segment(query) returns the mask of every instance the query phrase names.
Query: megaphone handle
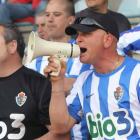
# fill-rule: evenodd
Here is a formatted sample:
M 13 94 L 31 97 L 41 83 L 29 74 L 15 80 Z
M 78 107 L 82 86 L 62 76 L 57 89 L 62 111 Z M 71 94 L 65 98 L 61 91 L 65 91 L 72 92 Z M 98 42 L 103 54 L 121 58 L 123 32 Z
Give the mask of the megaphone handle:
M 59 68 L 58 66 L 58 72 L 51 72 L 50 75 L 54 76 L 58 76 L 60 72 L 61 67 L 60 60 L 60 59 L 54 57 L 54 61 L 57 65 L 58 63 Z
M 54 59 L 54 61 L 57 65 L 58 63 L 59 68 L 58 66 L 58 71 L 56 72 L 51 72 L 50 75 L 54 76 L 58 76 L 60 72 L 61 68 L 60 60 L 66 61 L 67 60 L 67 56 L 65 55 L 60 55 L 62 54 L 58 55 L 60 54 L 55 54 L 53 55 L 52 55 Z

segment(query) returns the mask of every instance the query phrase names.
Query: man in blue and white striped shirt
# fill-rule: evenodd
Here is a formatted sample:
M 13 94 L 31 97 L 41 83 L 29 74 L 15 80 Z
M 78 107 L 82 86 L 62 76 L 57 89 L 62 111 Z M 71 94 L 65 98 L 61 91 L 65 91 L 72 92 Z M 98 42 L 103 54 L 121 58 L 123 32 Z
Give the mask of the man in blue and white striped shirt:
M 116 50 L 119 37 L 119 34 L 117 26 L 113 19 L 106 15 L 102 15 L 93 18 L 89 17 L 78 18 L 73 25 L 67 27 L 65 32 L 69 35 L 78 33 L 77 43 L 80 47 L 81 51 L 80 60 L 83 63 L 94 65 L 94 68 L 95 69 L 83 72 L 78 78 L 74 84 L 70 94 L 67 98 L 67 102 L 65 101 L 64 84 L 64 76 L 66 69 L 66 63 L 64 62 L 61 63 L 61 69 L 60 73 L 58 77 L 51 77 L 50 79 L 52 83 L 52 94 L 50 106 L 50 113 L 51 123 L 56 133 L 65 133 L 69 131 L 75 123 L 81 122 L 82 118 L 86 119 L 86 123 L 92 139 L 97 140 L 135 140 L 140 138 L 140 112 L 139 114 L 140 106 L 140 65 L 138 61 L 129 57 L 119 56 Z M 56 70 L 53 62 L 53 58 L 50 58 L 49 66 L 44 70 L 47 77 L 48 72 Z

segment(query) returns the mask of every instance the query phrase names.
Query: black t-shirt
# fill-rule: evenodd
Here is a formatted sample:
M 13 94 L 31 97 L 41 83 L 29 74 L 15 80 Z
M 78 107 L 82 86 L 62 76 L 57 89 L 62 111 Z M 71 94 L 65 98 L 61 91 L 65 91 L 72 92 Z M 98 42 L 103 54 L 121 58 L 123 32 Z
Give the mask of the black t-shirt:
M 131 29 L 131 25 L 128 19 L 123 15 L 119 13 L 114 12 L 110 10 L 109 9 L 107 14 L 113 18 L 116 22 L 118 26 L 119 30 L 119 33 L 123 33 L 121 32 Z M 98 13 L 94 12 L 88 8 L 87 8 L 83 10 L 77 13 L 76 13 L 75 17 L 77 18 L 78 17 L 86 17 L 88 14 L 90 16 L 91 14 L 94 18 L 94 15 L 100 15 L 103 13 Z
M 46 78 L 42 75 L 38 73 L 23 66 L 14 73 L 8 77 L 0 78 L 0 139 L 7 140 L 12 139 L 17 140 L 15 139 L 22 140 L 32 140 L 41 136 L 48 132 L 48 131 L 45 125 L 49 125 L 50 124 L 49 113 L 49 106 L 51 94 L 51 84 L 48 78 Z

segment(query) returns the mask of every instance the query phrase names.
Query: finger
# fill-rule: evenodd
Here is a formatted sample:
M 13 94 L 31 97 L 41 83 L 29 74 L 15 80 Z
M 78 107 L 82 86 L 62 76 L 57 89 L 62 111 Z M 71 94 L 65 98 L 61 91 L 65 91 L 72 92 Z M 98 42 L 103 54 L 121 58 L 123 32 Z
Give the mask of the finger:
M 61 67 L 65 69 L 67 68 L 66 62 L 61 60 Z
M 59 66 L 59 65 L 53 62 L 53 63 L 48 62 L 50 63 L 47 65 L 51 67 L 58 68 Z
M 50 66 L 46 66 L 43 71 L 47 73 L 51 71 L 52 67 Z
M 62 77 L 65 75 L 66 69 L 67 65 L 66 67 L 66 62 L 61 60 L 60 62 L 61 64 L 61 68 L 59 76 Z
M 49 62 L 54 62 L 54 58 L 50 56 L 48 59 Z

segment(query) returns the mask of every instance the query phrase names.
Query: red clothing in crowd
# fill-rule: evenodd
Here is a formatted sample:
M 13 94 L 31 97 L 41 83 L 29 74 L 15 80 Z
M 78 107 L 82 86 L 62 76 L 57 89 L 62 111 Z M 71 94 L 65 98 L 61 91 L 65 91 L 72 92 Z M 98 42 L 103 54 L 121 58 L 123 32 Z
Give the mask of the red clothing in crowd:
M 15 0 L 11 2 L 14 3 L 32 3 L 33 7 L 34 10 L 38 5 L 40 1 L 43 1 L 41 0 Z
M 43 1 L 41 0 L 15 0 L 11 2 L 14 3 L 22 3 L 27 4 L 28 3 L 32 3 L 33 9 L 35 9 L 38 5 L 40 1 Z M 29 18 L 21 19 L 14 22 L 29 22 L 34 23 L 34 17 L 27 17 Z

